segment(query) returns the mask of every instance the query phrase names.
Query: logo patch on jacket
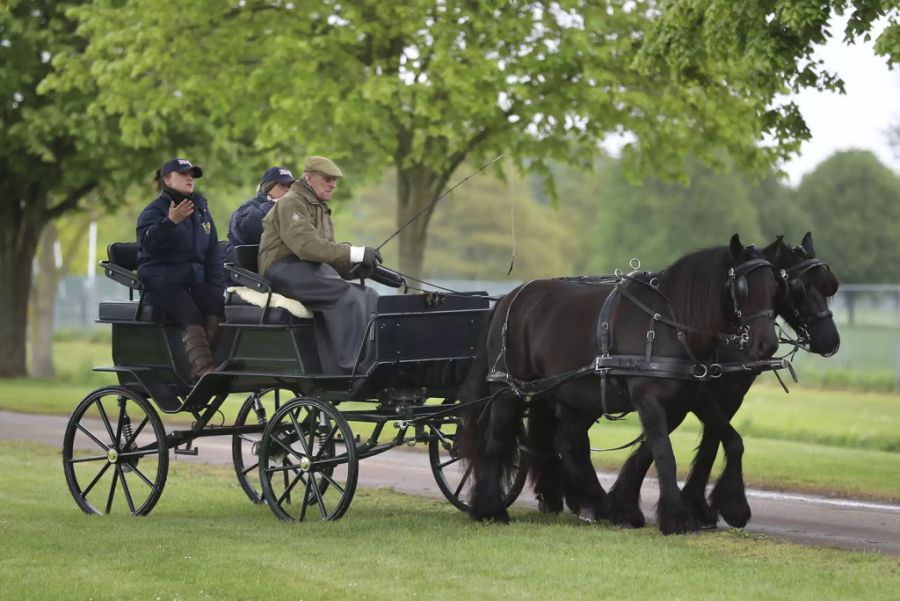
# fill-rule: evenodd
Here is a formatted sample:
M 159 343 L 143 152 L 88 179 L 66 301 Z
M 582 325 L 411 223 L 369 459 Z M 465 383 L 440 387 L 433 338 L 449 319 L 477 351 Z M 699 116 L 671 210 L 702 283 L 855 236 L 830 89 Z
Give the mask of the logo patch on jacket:
M 201 223 L 202 227 L 206 234 L 210 234 L 211 232 L 211 222 L 206 221 L 208 222 L 203 222 Z

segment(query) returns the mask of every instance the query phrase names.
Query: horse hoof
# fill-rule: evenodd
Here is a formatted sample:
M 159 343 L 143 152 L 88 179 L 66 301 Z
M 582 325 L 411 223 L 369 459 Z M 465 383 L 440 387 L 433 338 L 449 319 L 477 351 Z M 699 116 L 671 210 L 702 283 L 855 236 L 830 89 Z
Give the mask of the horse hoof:
M 583 508 L 577 515 L 578 519 L 584 522 L 593 524 L 599 522 L 596 518 L 593 510 L 589 508 Z
M 558 514 L 562 509 L 562 503 L 555 504 L 549 503 L 542 499 L 538 499 L 538 512 L 546 514 Z
M 637 504 L 632 505 L 628 505 L 612 506 L 609 511 L 609 518 L 612 523 L 623 528 L 641 528 L 646 525 L 646 521 L 645 517 Z

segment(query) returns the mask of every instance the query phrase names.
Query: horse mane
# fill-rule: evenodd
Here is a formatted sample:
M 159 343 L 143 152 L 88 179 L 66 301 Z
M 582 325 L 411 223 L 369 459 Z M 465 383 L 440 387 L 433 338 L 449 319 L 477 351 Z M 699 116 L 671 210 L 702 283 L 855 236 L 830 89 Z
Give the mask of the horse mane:
M 728 331 L 730 324 L 724 309 L 723 296 L 728 274 L 728 269 L 731 264 L 731 252 L 728 246 L 719 246 L 696 251 L 677 260 L 658 275 L 661 290 L 671 302 L 674 319 L 680 323 L 708 333 L 718 333 Z M 709 338 L 695 333 L 687 332 L 690 346 L 695 347 L 704 340 L 708 343 Z

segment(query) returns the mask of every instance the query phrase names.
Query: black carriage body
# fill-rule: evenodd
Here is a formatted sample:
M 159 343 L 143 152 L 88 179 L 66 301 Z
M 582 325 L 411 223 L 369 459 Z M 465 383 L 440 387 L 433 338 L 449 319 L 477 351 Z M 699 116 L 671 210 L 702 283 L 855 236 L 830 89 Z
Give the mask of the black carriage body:
M 221 372 L 208 374 L 200 385 L 192 389 L 178 325 L 163 320 L 150 306 L 137 301 L 100 304 L 100 322 L 112 324 L 112 356 L 115 367 L 97 369 L 116 372 L 120 385 L 143 387 L 164 412 L 202 408 L 211 396 L 226 393 L 252 392 L 273 384 L 302 394 L 336 401 L 361 400 L 423 399 L 434 396 L 453 396 L 470 363 L 486 329 L 490 313 L 489 300 L 484 296 L 390 295 L 379 298 L 377 312 L 369 326 L 366 346 L 374 349 L 374 362 L 364 371 L 346 375 L 322 374 L 317 350 L 313 320 L 297 318 L 280 308 L 264 308 L 243 304 L 226 304 L 226 320 L 216 359 L 227 366 Z

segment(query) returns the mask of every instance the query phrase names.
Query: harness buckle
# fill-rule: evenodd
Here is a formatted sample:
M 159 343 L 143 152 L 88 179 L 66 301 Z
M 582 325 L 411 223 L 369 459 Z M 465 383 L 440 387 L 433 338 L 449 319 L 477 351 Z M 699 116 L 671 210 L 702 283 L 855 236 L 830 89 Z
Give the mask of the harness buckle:
M 703 380 L 707 378 L 709 370 L 705 364 L 701 364 L 697 363 L 699 364 L 694 364 L 693 369 L 693 376 L 699 380 Z M 698 372 L 698 368 L 702 368 L 702 372 Z

